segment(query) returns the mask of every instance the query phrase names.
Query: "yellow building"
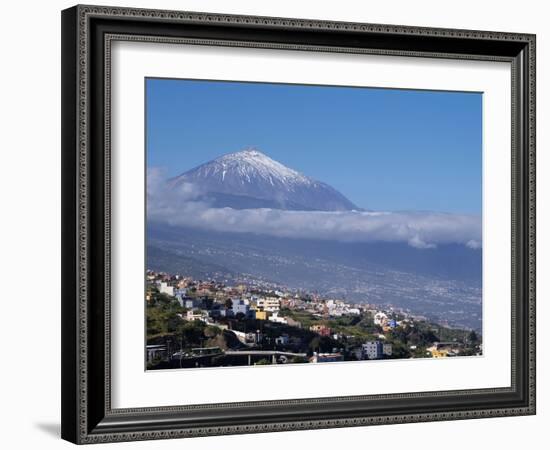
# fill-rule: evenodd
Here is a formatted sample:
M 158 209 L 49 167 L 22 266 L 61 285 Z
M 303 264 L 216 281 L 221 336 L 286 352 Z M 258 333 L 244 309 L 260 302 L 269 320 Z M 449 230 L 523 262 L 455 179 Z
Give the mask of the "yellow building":
M 268 315 L 267 311 L 260 310 L 256 310 L 255 318 L 258 320 L 267 320 L 268 316 Z
M 426 349 L 430 352 L 432 357 L 435 358 L 440 358 L 447 357 L 448 355 L 448 350 L 446 349 L 437 350 L 437 346 L 433 346 Z

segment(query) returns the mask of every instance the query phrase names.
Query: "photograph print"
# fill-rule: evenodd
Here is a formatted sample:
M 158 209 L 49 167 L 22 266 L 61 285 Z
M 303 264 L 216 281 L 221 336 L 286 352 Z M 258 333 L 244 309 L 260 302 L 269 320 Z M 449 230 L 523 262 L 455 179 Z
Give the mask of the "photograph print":
M 482 93 L 250 82 L 147 78 L 145 82 L 146 172 L 145 363 L 147 370 L 353 362 L 369 363 L 394 359 L 473 357 L 482 356 Z

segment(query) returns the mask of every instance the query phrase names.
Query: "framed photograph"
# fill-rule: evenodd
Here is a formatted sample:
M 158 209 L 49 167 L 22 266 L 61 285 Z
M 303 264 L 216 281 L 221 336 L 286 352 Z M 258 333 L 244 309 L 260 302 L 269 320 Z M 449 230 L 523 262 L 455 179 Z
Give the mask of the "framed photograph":
M 78 444 L 535 414 L 535 35 L 91 6 L 76 6 L 62 12 L 62 266 L 62 437 Z

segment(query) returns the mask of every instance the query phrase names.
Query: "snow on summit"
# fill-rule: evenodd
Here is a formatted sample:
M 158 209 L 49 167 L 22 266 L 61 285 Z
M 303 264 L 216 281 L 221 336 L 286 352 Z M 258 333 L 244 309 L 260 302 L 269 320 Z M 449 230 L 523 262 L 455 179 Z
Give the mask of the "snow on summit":
M 237 152 L 225 154 L 186 172 L 170 181 L 171 185 L 175 187 L 183 183 L 195 184 L 216 207 L 230 207 L 238 209 L 255 208 L 268 208 L 298 210 L 314 210 L 333 211 L 357 209 L 357 207 L 344 196 L 329 185 L 313 179 L 276 161 L 255 148 L 248 148 Z
M 263 153 L 255 149 L 247 149 L 241 151 L 224 155 L 218 158 L 213 161 L 217 166 L 222 168 L 224 171 L 233 169 L 237 170 L 240 175 L 248 179 L 255 176 L 260 176 L 267 180 L 279 179 L 284 182 L 291 183 L 311 183 L 309 178 L 294 170 L 289 168 L 278 162 L 272 159 Z

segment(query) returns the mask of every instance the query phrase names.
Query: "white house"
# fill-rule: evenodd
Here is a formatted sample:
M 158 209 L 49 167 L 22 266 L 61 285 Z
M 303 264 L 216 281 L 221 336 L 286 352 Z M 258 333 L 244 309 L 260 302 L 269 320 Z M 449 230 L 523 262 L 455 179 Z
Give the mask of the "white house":
M 197 320 L 205 321 L 208 319 L 208 315 L 206 311 L 200 310 L 188 310 L 186 314 L 186 318 L 188 321 L 192 321 Z
M 175 295 L 174 294 L 174 287 L 167 284 L 167 282 L 161 282 L 159 288 L 159 292 L 171 296 Z
M 268 318 L 269 321 L 277 323 L 286 324 L 288 323 L 286 318 L 281 316 L 279 316 L 279 312 L 277 311 L 276 311 L 272 313 Z
M 384 313 L 380 311 L 374 315 L 374 324 L 376 325 L 383 326 L 386 322 L 388 318 L 388 316 Z
M 262 309 L 266 311 L 272 312 L 279 311 L 280 307 L 280 301 L 278 298 L 274 297 L 263 297 L 265 298 L 261 298 L 257 299 L 256 304 L 257 308 Z

